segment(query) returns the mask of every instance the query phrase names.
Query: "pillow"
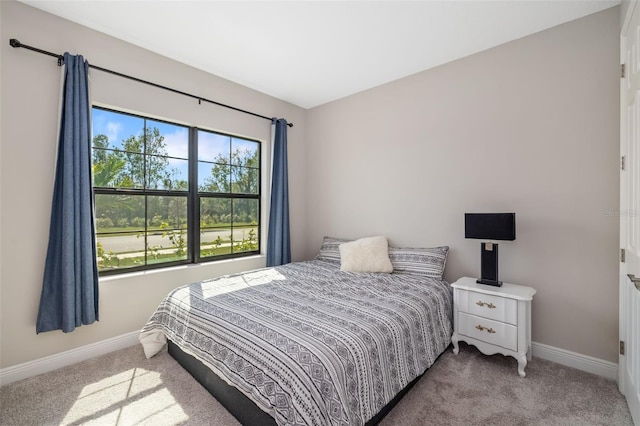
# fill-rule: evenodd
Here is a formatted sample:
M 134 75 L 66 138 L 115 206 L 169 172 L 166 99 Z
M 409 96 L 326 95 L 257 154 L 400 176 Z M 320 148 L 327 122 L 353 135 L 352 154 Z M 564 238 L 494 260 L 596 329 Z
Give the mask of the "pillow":
M 351 241 L 351 240 L 329 237 L 325 236 L 319 253 L 315 258 L 317 260 L 321 260 L 334 263 L 340 263 L 340 253 L 339 248 L 340 244 Z
M 403 248 L 389 247 L 389 256 L 393 269 L 394 273 L 401 273 L 421 275 L 442 279 L 444 272 L 449 246 L 440 246 L 442 247 L 424 248 Z
M 388 243 L 386 237 L 382 236 L 375 237 L 371 237 L 359 239 L 351 242 L 345 242 L 339 245 L 341 264 L 340 270 L 349 272 L 390 273 L 394 270 L 390 261 L 388 253 Z

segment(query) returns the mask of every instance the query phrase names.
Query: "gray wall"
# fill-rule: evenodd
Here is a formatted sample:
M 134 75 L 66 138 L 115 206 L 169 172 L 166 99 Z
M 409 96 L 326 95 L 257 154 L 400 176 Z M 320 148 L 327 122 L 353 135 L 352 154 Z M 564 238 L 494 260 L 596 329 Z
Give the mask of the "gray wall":
M 9 38 L 19 38 L 23 43 L 59 53 L 66 51 L 82 54 L 92 63 L 269 116 L 285 117 L 296 125 L 289 130 L 290 173 L 296 178 L 290 180 L 290 194 L 294 259 L 298 261 L 305 248 L 304 237 L 306 225 L 305 160 L 305 110 L 78 25 L 13 1 L 1 1 L 1 101 L 0 202 L 1 245 L 0 258 L 0 367 L 7 367 L 127 333 L 140 329 L 169 290 L 177 286 L 212 276 L 265 266 L 264 256 L 259 257 L 135 274 L 124 277 L 102 279 L 100 285 L 100 321 L 93 325 L 81 327 L 72 333 L 52 332 L 35 335 L 35 320 L 39 301 L 47 242 L 55 160 L 60 72 L 55 59 L 22 49 L 11 48 L 8 43 Z M 92 70 L 92 95 L 95 102 L 117 108 L 259 139 L 269 144 L 271 127 L 268 121 L 206 104 L 199 106 L 197 101 Z M 270 158 L 266 148 L 265 159 Z
M 446 273 L 447 280 L 479 275 L 480 241 L 464 239 L 464 212 L 517 212 L 517 241 L 500 243 L 500 277 L 507 282 L 532 286 L 538 290 L 533 302 L 533 341 L 617 363 L 618 319 L 618 218 L 606 213 L 619 207 L 619 8 L 613 8 L 480 53 L 310 110 L 307 115 L 308 207 L 308 258 L 317 252 L 323 235 L 355 237 L 383 234 L 396 246 L 451 246 Z
M 621 20 L 620 21 L 620 28 L 622 28 L 623 21 L 628 10 L 632 3 L 630 0 L 622 0 L 620 6 L 620 16 Z

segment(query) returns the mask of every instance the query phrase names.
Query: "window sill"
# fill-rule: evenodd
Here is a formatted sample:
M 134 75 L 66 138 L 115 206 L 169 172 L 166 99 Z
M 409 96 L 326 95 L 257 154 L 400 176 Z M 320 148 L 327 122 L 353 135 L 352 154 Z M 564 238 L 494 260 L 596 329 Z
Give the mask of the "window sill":
M 115 282 L 128 279 L 151 276 L 157 274 L 176 273 L 180 271 L 191 272 L 196 269 L 209 268 L 214 269 L 215 267 L 219 267 L 224 270 L 225 266 L 236 265 L 243 262 L 245 263 L 254 262 L 261 259 L 266 259 L 266 254 L 260 254 L 258 255 L 250 256 L 205 262 L 193 264 L 174 266 L 163 268 L 153 269 L 100 277 L 99 279 L 99 283 Z M 255 269 L 256 268 L 251 268 L 247 270 Z

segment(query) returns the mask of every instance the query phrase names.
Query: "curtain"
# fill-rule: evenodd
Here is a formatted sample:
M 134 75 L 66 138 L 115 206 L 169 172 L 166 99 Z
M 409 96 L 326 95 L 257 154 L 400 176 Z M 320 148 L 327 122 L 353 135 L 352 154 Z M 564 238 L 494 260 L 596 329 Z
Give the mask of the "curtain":
M 287 121 L 284 119 L 274 119 L 275 129 L 275 134 L 273 144 L 272 183 L 267 248 L 267 267 L 285 264 L 291 262 L 290 242 L 288 187 L 287 144 Z
M 98 284 L 91 171 L 91 136 L 88 73 L 88 63 L 80 56 L 74 56 L 64 53 L 64 62 L 58 147 L 49 236 L 43 283 L 36 326 L 37 333 L 59 329 L 66 333 L 84 324 L 91 324 L 98 319 Z

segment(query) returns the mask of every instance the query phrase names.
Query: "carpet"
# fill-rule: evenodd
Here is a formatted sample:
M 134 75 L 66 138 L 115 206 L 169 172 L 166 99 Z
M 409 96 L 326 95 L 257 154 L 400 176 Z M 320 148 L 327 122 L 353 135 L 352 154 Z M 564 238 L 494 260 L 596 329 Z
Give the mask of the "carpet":
M 474 347 L 461 343 L 460 353 L 455 356 L 449 348 L 400 402 L 381 422 L 381 426 L 408 425 L 633 425 L 624 397 L 619 392 L 615 381 L 540 359 L 533 359 L 526 368 L 527 378 L 518 377 L 516 360 L 500 355 L 484 356 Z M 134 346 L 44 374 L 0 387 L 0 426 L 59 425 L 200 425 L 235 426 L 238 422 L 164 351 L 147 361 L 140 346 Z

